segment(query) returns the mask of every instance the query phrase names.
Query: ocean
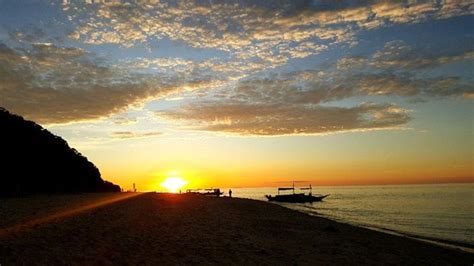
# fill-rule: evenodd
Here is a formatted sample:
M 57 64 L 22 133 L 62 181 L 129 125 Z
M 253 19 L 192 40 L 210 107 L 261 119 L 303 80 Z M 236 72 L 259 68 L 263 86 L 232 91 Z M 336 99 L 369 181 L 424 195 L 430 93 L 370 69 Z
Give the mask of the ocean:
M 313 194 L 331 194 L 322 202 L 298 204 L 292 203 L 274 203 L 313 215 L 320 216 L 355 225 L 430 240 L 474 248 L 474 184 L 437 184 L 435 185 L 395 185 L 373 186 L 327 186 L 313 187 Z M 234 188 L 232 196 L 266 201 L 265 194 L 277 194 L 277 188 Z

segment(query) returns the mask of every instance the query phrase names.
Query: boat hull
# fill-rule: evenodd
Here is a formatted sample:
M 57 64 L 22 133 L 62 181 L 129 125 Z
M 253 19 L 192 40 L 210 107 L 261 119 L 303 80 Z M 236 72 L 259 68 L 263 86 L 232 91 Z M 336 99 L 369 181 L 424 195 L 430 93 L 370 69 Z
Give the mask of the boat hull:
M 277 196 L 266 195 L 266 197 L 269 201 L 282 202 L 295 203 L 299 203 L 316 202 L 321 201 L 329 195 L 321 195 L 316 196 L 300 194 L 291 194 L 289 195 L 275 195 Z

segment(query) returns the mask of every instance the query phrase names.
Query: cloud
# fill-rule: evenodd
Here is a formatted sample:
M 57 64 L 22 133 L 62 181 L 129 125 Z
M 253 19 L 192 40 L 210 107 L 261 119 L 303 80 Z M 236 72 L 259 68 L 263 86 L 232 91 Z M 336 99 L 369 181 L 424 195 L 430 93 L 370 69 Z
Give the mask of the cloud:
M 38 42 L 48 37 L 45 31 L 42 29 L 38 27 L 33 25 L 28 25 L 30 26 L 26 27 L 12 31 L 9 32 L 10 38 L 15 40 L 19 42 L 24 42 L 31 43 Z
M 293 27 L 307 25 L 322 25 L 355 24 L 361 27 L 370 29 L 388 24 L 417 23 L 429 19 L 443 19 L 456 16 L 471 14 L 472 2 L 468 1 L 446 1 L 439 3 L 432 1 L 377 1 L 372 4 L 361 6 L 350 6 L 339 8 L 320 10 L 305 10 L 293 16 L 281 17 L 276 17 L 276 23 L 280 25 L 285 25 L 288 27 Z
M 432 68 L 463 61 L 472 61 L 474 58 L 474 51 L 470 50 L 466 51 L 458 51 L 457 54 L 442 55 L 428 55 L 424 53 L 424 51 L 413 49 L 405 43 L 401 41 L 392 41 L 386 43 L 383 49 L 374 53 L 368 64 L 373 67 L 378 68 L 416 69 Z
M 155 131 L 149 132 L 142 132 L 122 131 L 118 131 L 116 132 L 112 132 L 111 135 L 112 138 L 123 139 L 128 139 L 143 138 L 157 136 L 163 134 L 160 132 L 153 132 Z
M 332 71 L 328 72 L 318 71 L 298 71 L 284 74 L 273 75 L 263 78 L 259 77 L 244 79 L 238 82 L 232 90 L 223 93 L 221 98 L 247 102 L 266 103 L 270 102 L 281 104 L 290 102 L 300 104 L 317 104 L 340 100 L 357 96 L 386 96 L 419 97 L 458 96 L 474 90 L 473 85 L 457 77 L 443 76 L 432 78 L 418 78 L 413 74 L 405 72 L 400 73 L 386 72 L 373 73 Z
M 332 102 L 362 96 L 399 96 L 410 100 L 431 97 L 460 96 L 472 99 L 473 83 L 459 77 L 444 75 L 429 77 L 419 75 L 421 70 L 473 59 L 473 52 L 469 50 L 448 54 L 431 54 L 423 53 L 399 41 L 387 43 L 384 48 L 370 55 L 348 56 L 325 68 L 315 68 L 312 64 L 321 60 L 305 61 L 301 59 L 340 48 L 337 55 L 356 44 L 358 32 L 396 24 L 412 23 L 472 14 L 473 4 L 467 1 L 419 2 L 379 1 L 360 4 L 347 4 L 343 1 L 318 1 L 311 3 L 296 1 L 259 2 L 241 1 L 237 4 L 224 1 L 215 4 L 204 1 L 88 1 L 84 3 L 64 1 L 63 10 L 70 20 L 68 40 L 56 41 L 46 37 L 52 33 L 39 29 L 10 32 L 11 39 L 0 45 L 0 105 L 43 124 L 64 123 L 108 117 L 154 99 L 183 99 L 181 92 L 200 98 L 182 100 L 184 108 L 165 111 L 162 116 L 188 121 L 196 128 L 242 134 L 314 134 L 344 131 L 400 127 L 409 120 L 408 112 L 401 107 L 385 103 L 356 105 L 352 107 L 328 107 Z M 186 53 L 177 57 L 147 57 L 133 58 L 139 49 L 126 50 L 134 46 L 153 47 L 159 40 L 170 41 L 188 48 L 197 48 L 199 59 L 193 59 Z M 113 54 L 114 62 L 85 50 L 104 51 L 105 47 L 93 47 L 101 44 L 118 44 L 125 54 Z M 211 112 L 230 114 L 214 117 L 220 122 L 212 124 Z M 200 119 L 199 107 L 210 114 Z M 117 119 L 114 123 L 125 124 L 133 121 Z M 307 69 L 286 73 L 301 62 L 297 69 Z M 281 74 L 269 74 L 263 71 L 273 71 Z M 323 120 L 324 115 L 330 117 L 330 121 Z M 75 44 L 83 48 L 66 46 Z M 247 107 L 249 116 L 243 115 Z
M 113 119 L 113 123 L 117 125 L 129 125 L 136 124 L 138 121 L 139 120 L 135 118 L 131 118 L 123 116 L 118 116 Z
M 399 128 L 407 123 L 410 119 L 407 110 L 389 104 L 381 105 L 367 103 L 351 108 L 319 106 L 291 105 L 231 103 L 222 102 L 206 103 L 204 102 L 175 111 L 161 112 L 159 116 L 175 120 L 183 120 L 195 122 L 191 128 L 200 130 L 224 132 L 242 135 L 268 135 L 311 134 L 323 134 L 352 131 L 363 131 L 381 129 Z
M 378 129 L 402 129 L 410 119 L 409 110 L 397 105 L 388 103 L 365 103 L 349 107 L 339 107 L 337 101 L 358 97 L 399 96 L 413 101 L 425 98 L 454 96 L 468 98 L 474 91 L 474 87 L 458 77 L 441 76 L 433 78 L 420 78 L 409 72 L 398 73 L 385 71 L 372 73 L 347 71 L 340 70 L 338 65 L 335 71 L 298 71 L 282 74 L 273 74 L 239 80 L 233 87 L 216 91 L 210 96 L 184 105 L 179 108 L 157 112 L 160 117 L 184 122 L 188 128 L 244 135 L 326 134 L 349 131 L 364 131 Z
M 367 58 L 360 57 L 344 58 L 339 60 L 335 69 L 298 71 L 284 74 L 262 75 L 257 78 L 237 78 L 238 81 L 226 80 L 216 73 L 220 67 L 225 68 L 225 64 L 210 60 L 195 63 L 180 58 L 148 59 L 137 60 L 135 68 L 130 68 L 130 62 L 124 65 L 110 65 L 103 59 L 79 48 L 61 47 L 48 43 L 32 43 L 30 49 L 12 48 L 0 43 L 0 105 L 12 111 L 43 124 L 65 123 L 84 120 L 94 120 L 124 111 L 131 106 L 140 105 L 148 101 L 187 91 L 197 91 L 201 94 L 208 89 L 224 88 L 213 93 L 219 100 L 250 103 L 264 106 L 289 103 L 296 105 L 315 105 L 358 96 L 387 96 L 394 95 L 413 98 L 450 96 L 457 95 L 467 98 L 474 90 L 471 84 L 458 77 L 443 76 L 432 78 L 418 78 L 414 73 L 382 70 L 369 73 L 363 71 L 363 67 L 381 68 L 374 62 L 410 60 L 405 54 L 413 54 L 408 46 L 401 43 L 389 43 L 384 49 Z M 181 66 L 186 69 L 183 74 L 176 71 L 148 74 L 136 71 L 140 64 L 151 65 L 165 69 L 170 69 Z M 435 57 L 437 65 L 462 60 L 460 56 L 443 56 Z M 235 66 L 238 70 L 243 64 Z M 303 110 L 299 107 L 291 110 Z M 211 69 L 209 73 L 202 70 Z M 221 71 L 232 71 L 227 68 Z
M 474 61 L 474 51 L 463 49 L 451 49 L 447 55 L 439 52 L 436 54 L 427 54 L 425 50 L 415 49 L 411 47 L 402 41 L 397 40 L 388 42 L 385 44 L 384 48 L 375 52 L 369 56 L 349 56 L 340 58 L 337 62 L 337 69 L 345 71 L 358 71 L 364 68 L 367 69 L 372 68 L 372 70 L 389 70 L 393 72 L 398 70 L 409 71 L 413 71 L 438 67 L 464 61 Z
M 51 44 L 32 44 L 30 49 L 15 49 L 0 43 L 0 105 L 16 113 L 43 124 L 65 123 L 83 120 L 92 120 L 108 116 L 125 110 L 131 106 L 138 105 L 150 100 L 185 90 L 192 90 L 216 86 L 216 81 L 209 77 L 202 77 L 196 76 L 191 79 L 177 76 L 144 74 L 133 72 L 126 68 L 109 65 L 100 58 L 81 49 L 75 48 L 61 47 Z
M 360 69 L 366 67 L 368 64 L 368 59 L 364 57 L 360 56 L 353 56 L 349 57 L 344 57 L 338 60 L 337 63 L 337 69 L 340 70 Z
M 346 82 L 345 86 L 356 86 L 355 95 L 392 95 L 408 97 L 428 97 L 451 96 L 459 96 L 467 92 L 472 92 L 474 89 L 473 85 L 467 82 L 462 81 L 462 79 L 458 77 L 444 76 L 433 78 L 427 78 L 423 79 L 417 78 L 413 75 L 408 73 L 397 74 L 391 73 L 383 73 L 379 74 L 365 74 L 352 76 L 343 82 Z
M 467 93 L 463 93 L 463 97 L 467 99 L 473 99 L 474 101 L 474 92 L 465 92 Z
M 124 47 L 131 47 L 138 44 L 146 44 L 151 40 L 169 39 L 183 42 L 189 46 L 197 48 L 215 49 L 229 53 L 227 63 L 235 70 L 235 62 L 254 63 L 254 58 L 263 61 L 259 65 L 261 69 L 272 68 L 282 65 L 292 58 L 302 58 L 317 54 L 327 49 L 332 44 L 347 42 L 353 38 L 353 33 L 346 27 L 309 28 L 305 27 L 293 28 L 275 23 L 283 11 L 295 9 L 296 5 L 290 1 L 285 3 L 276 3 L 276 9 L 272 10 L 260 5 L 251 4 L 242 6 L 232 3 L 209 4 L 192 1 L 179 1 L 175 3 L 165 2 L 155 3 L 132 3 L 87 5 L 69 2 L 67 11 L 79 25 L 68 37 L 74 40 L 97 45 L 111 43 L 118 44 Z
M 243 135 L 278 135 L 301 134 L 326 134 L 350 131 L 362 131 L 378 129 L 390 129 L 403 127 L 410 119 L 408 110 L 402 108 L 392 104 L 384 104 L 366 103 L 351 107 L 342 107 L 321 105 L 336 100 L 349 98 L 355 96 L 372 94 L 360 81 L 363 77 L 345 78 L 338 82 L 334 82 L 334 75 L 319 71 L 303 71 L 284 74 L 272 75 L 265 78 L 259 78 L 247 79 L 239 81 L 232 90 L 223 90 L 214 94 L 213 98 L 192 102 L 181 108 L 158 112 L 159 117 L 174 120 L 184 121 L 191 128 L 199 130 L 214 131 Z M 370 85 L 369 77 L 364 77 Z M 390 93 L 395 93 L 395 86 Z
M 356 33 L 362 29 L 372 29 L 394 24 L 412 23 L 472 14 L 472 2 L 464 1 L 424 2 L 411 1 L 407 2 L 379 1 L 371 4 L 355 5 L 342 2 L 317 2 L 312 4 L 293 1 L 278 1 L 269 5 L 262 2 L 243 1 L 238 3 L 227 1 L 212 3 L 197 1 L 94 1 L 95 4 L 65 1 L 63 5 L 64 11 L 77 26 L 68 36 L 73 40 L 96 45 L 113 43 L 127 48 L 140 44 L 148 45 L 151 40 L 169 39 L 185 43 L 190 47 L 219 50 L 228 53 L 227 59 L 219 62 L 208 62 L 212 64 L 217 63 L 213 68 L 228 72 L 232 72 L 237 76 L 282 66 L 290 60 L 316 55 L 336 45 L 353 45 L 357 43 Z M 166 66 L 190 67 L 189 62 L 155 62 L 143 62 L 142 66 Z
M 172 70 L 178 72 L 189 72 L 194 66 L 194 62 L 190 60 L 186 60 L 181 58 L 135 58 L 127 62 L 129 67 L 136 68 L 140 69 L 140 68 L 144 69 L 149 68 L 165 70 Z
M 383 49 L 376 51 L 371 55 L 365 56 L 351 56 L 340 58 L 336 64 L 337 74 L 331 78 L 342 87 L 351 88 L 354 95 L 393 95 L 409 97 L 428 97 L 453 96 L 461 96 L 474 92 L 474 86 L 471 79 L 465 76 L 450 76 L 437 73 L 434 75 L 426 75 L 426 71 L 432 70 L 452 64 L 460 62 L 472 62 L 474 58 L 474 52 L 470 49 L 464 49 L 462 46 L 455 49 L 450 49 L 448 54 L 446 50 L 440 52 L 436 51 L 428 54 L 426 51 L 412 48 L 404 42 L 396 40 L 392 41 L 386 43 Z

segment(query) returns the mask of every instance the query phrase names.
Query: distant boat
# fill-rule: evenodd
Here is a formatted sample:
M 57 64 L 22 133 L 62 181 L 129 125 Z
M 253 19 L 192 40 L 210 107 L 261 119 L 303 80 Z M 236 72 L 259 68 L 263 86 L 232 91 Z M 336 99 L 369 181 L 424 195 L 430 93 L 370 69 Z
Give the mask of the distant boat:
M 215 189 L 213 188 L 209 189 L 189 189 L 185 192 L 188 194 L 196 194 L 210 196 L 215 196 L 219 197 L 219 196 L 223 195 L 224 192 L 223 192 L 218 188 Z
M 300 188 L 298 189 L 303 190 L 309 190 L 309 194 L 301 193 L 295 193 L 295 188 L 293 182 L 293 187 L 286 187 L 278 188 L 278 195 L 273 196 L 269 195 L 265 195 L 266 198 L 270 201 L 282 202 L 295 203 L 299 203 L 316 202 L 321 201 L 329 195 L 312 195 L 312 186 Z M 286 194 L 280 195 L 280 191 L 290 191 L 290 190 L 294 193 L 290 194 Z

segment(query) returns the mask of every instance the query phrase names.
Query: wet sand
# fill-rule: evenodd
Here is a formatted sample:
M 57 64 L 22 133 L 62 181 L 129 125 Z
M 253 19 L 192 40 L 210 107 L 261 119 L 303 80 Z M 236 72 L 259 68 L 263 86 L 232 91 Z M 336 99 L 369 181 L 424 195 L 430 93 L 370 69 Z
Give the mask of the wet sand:
M 18 199 L 0 199 L 0 265 L 41 265 L 74 264 L 87 265 L 136 264 L 159 265 L 229 264 L 268 265 L 378 265 L 382 264 L 425 265 L 473 265 L 474 254 L 441 247 L 407 238 L 383 233 L 339 223 L 324 218 L 314 217 L 273 204 L 246 199 L 212 198 L 201 196 L 146 193 L 133 196 L 120 193 L 59 196 L 47 196 Z

